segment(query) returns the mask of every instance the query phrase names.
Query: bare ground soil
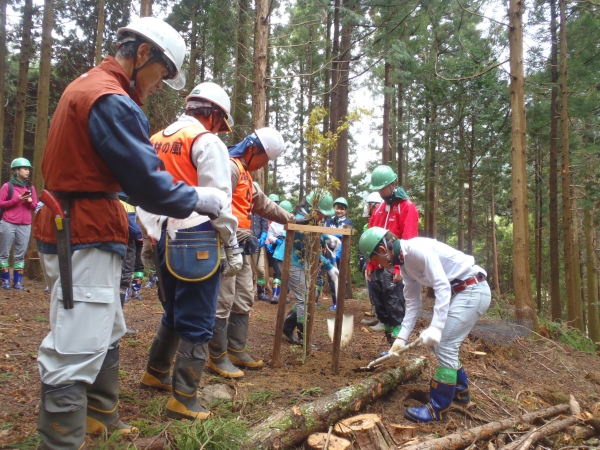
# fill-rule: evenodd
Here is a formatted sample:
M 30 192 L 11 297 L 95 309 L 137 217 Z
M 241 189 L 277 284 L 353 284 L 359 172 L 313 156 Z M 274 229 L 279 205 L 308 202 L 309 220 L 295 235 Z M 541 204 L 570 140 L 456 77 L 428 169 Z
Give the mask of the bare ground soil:
M 570 394 L 574 395 L 584 408 L 596 411 L 600 405 L 600 358 L 546 339 L 519 339 L 509 347 L 492 346 L 482 341 L 467 339 L 461 351 L 461 357 L 471 381 L 474 406 L 467 411 L 451 411 L 447 422 L 418 426 L 418 435 L 444 435 L 457 430 L 566 402 Z M 270 365 L 277 307 L 264 302 L 257 302 L 250 318 L 251 325 L 248 345 L 252 355 L 265 361 L 265 367 L 258 371 L 246 371 L 246 376 L 239 381 L 231 381 L 206 373 L 202 380 L 202 385 L 226 383 L 234 395 L 236 415 L 250 424 L 256 424 L 276 410 L 332 393 L 344 386 L 360 381 L 370 375 L 351 370 L 367 363 L 389 348 L 381 333 L 373 333 L 360 323 L 370 306 L 364 290 L 355 289 L 355 299 L 346 301 L 346 313 L 354 314 L 355 328 L 353 340 L 341 353 L 339 375 L 333 376 L 331 368 L 331 343 L 327 335 L 326 318 L 334 316 L 330 298 L 325 296 L 316 310 L 314 338 L 317 348 L 303 364 L 300 347 L 282 345 L 282 368 L 273 369 Z M 36 357 L 39 344 L 49 330 L 48 317 L 49 295 L 43 293 L 44 283 L 25 280 L 26 292 L 0 291 L 0 443 L 3 448 L 36 448 L 36 419 L 39 397 L 39 379 Z M 143 289 L 144 300 L 130 302 L 124 307 L 128 326 L 138 331 L 136 336 L 122 338 L 121 345 L 120 412 L 123 420 L 129 422 L 141 419 L 156 422 L 164 420 L 150 405 L 163 404 L 168 395 L 140 389 L 138 383 L 145 367 L 148 351 L 161 317 L 161 307 L 155 292 Z M 431 363 L 421 376 L 367 407 L 365 412 L 379 413 L 387 424 L 411 424 L 403 418 L 404 408 L 426 400 L 429 380 L 436 370 L 435 356 L 428 348 L 416 348 L 407 357 L 424 356 Z M 573 444 L 563 436 L 560 441 L 545 442 L 546 448 L 558 448 Z M 487 352 L 485 362 L 469 352 L 478 350 Z M 90 438 L 85 448 L 95 448 L 98 439 Z M 423 320 L 419 320 L 416 331 L 427 325 Z M 263 403 L 256 407 L 257 398 L 264 398 Z

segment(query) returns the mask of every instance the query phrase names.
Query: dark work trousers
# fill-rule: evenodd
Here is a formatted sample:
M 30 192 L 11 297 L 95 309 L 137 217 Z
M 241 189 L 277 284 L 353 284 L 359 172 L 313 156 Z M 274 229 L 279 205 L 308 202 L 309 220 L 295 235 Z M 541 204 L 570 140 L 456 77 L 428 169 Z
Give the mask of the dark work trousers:
M 134 272 L 144 272 L 144 267 L 141 256 L 143 244 L 143 240 L 133 239 L 129 239 L 126 255 L 122 262 L 121 280 L 120 285 L 121 289 L 126 289 L 130 287 Z
M 166 241 L 166 233 L 163 232 L 158 248 L 161 265 L 160 269 L 166 298 L 163 302 L 164 313 L 162 317 L 162 323 L 167 327 L 177 332 L 183 340 L 196 344 L 208 343 L 212 336 L 215 321 L 216 309 L 221 277 L 221 267 L 216 272 L 206 280 L 198 282 L 188 282 L 177 279 L 171 274 L 166 265 L 165 253 Z
M 265 250 L 268 258 L 269 266 L 273 268 L 274 272 L 274 279 L 278 279 L 281 280 L 282 275 L 280 265 L 278 264 L 278 260 L 274 259 L 273 254 Z
M 403 293 L 403 282 L 394 283 L 392 270 L 388 269 L 377 269 L 372 272 L 371 277 L 370 288 L 371 298 L 375 307 L 377 317 L 383 324 L 392 326 L 401 325 L 405 314 L 405 301 Z

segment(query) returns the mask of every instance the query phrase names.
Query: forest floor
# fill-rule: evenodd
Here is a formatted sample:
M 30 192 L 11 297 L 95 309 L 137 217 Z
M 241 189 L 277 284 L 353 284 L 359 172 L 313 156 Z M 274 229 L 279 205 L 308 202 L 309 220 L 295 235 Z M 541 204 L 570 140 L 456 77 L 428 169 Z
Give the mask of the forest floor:
M 600 408 L 600 358 L 547 339 L 518 339 L 509 347 L 494 346 L 477 339 L 467 339 L 461 350 L 461 359 L 470 378 L 472 399 L 476 406 L 465 411 L 451 411 L 447 422 L 417 426 L 418 435 L 441 435 L 569 401 L 569 394 L 574 395 L 584 409 L 592 410 Z M 249 426 L 255 425 L 275 411 L 333 393 L 343 387 L 360 381 L 371 374 L 351 370 L 367 363 L 389 348 L 381 333 L 370 332 L 361 322 L 370 306 L 364 289 L 354 289 L 354 299 L 346 301 L 346 313 L 353 314 L 355 323 L 354 338 L 341 354 L 339 375 L 333 376 L 331 368 L 332 345 L 327 335 L 326 318 L 334 317 L 330 298 L 325 296 L 316 310 L 314 340 L 317 347 L 303 364 L 300 346 L 282 345 L 282 368 L 273 369 L 270 365 L 277 307 L 264 302 L 257 302 L 250 318 L 249 348 L 252 355 L 265 361 L 265 367 L 258 371 L 245 371 L 246 376 L 238 381 L 229 381 L 205 372 L 201 385 L 226 384 L 234 400 L 214 411 L 227 411 L 228 415 Z M 43 293 L 44 283 L 26 280 L 26 292 L 0 291 L 0 434 L 0 448 L 35 448 L 39 442 L 35 432 L 39 395 L 39 377 L 36 359 L 39 344 L 48 331 L 49 294 Z M 137 335 L 121 340 L 120 415 L 125 422 L 136 424 L 142 431 L 136 442 L 123 438 L 106 441 L 88 437 L 86 448 L 156 448 L 156 444 L 178 448 L 197 448 L 201 447 L 178 445 L 177 438 L 164 429 L 170 421 L 161 414 L 169 395 L 140 389 L 138 382 L 145 368 L 148 351 L 161 317 L 161 307 L 155 291 L 143 289 L 143 300 L 129 302 L 124 309 L 129 328 L 137 329 Z M 435 357 L 430 349 L 421 347 L 410 352 L 407 358 L 425 356 L 430 363 L 422 375 L 366 407 L 365 411 L 380 414 L 386 424 L 410 424 L 403 416 L 405 407 L 420 404 L 428 390 L 428 382 L 436 369 Z M 546 442 L 547 448 L 558 448 L 574 444 L 563 436 L 560 442 Z M 483 351 L 488 354 L 484 362 L 470 351 Z M 419 332 L 427 324 L 420 318 L 415 331 Z M 160 433 L 160 440 L 144 439 Z M 432 301 L 426 302 L 431 309 Z

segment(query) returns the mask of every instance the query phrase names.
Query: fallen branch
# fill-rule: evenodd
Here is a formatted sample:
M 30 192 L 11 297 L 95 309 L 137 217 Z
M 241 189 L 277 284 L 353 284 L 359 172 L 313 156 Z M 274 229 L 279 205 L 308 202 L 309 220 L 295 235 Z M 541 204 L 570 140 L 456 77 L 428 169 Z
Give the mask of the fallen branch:
M 499 432 L 509 428 L 518 424 L 529 424 L 539 419 L 549 418 L 569 411 L 569 404 L 563 404 L 538 411 L 489 423 L 485 425 L 449 435 L 445 437 L 416 444 L 403 448 L 403 450 L 450 450 L 457 449 L 471 445 L 475 441 L 489 439 Z
M 335 424 L 340 420 L 355 414 L 374 400 L 386 394 L 392 390 L 399 384 L 407 381 L 419 375 L 427 365 L 427 360 L 418 357 L 406 366 L 394 368 L 372 376 L 355 385 L 346 387 L 332 394 L 307 404 L 295 406 L 291 409 L 280 411 L 271 416 L 252 430 L 249 441 L 244 445 L 244 449 L 282 449 L 290 448 L 304 441 L 310 434 L 327 430 L 328 426 Z

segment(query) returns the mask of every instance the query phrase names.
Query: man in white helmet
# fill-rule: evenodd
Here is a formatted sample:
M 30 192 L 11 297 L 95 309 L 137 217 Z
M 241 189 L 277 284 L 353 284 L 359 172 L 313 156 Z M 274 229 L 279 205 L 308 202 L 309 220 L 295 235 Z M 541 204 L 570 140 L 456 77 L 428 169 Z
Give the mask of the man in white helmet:
M 121 258 L 125 256 L 128 238 L 128 218 L 117 197 L 117 192 L 123 190 L 133 202 L 152 213 L 185 219 L 194 211 L 213 218 L 218 218 L 222 205 L 215 195 L 199 195 L 193 187 L 176 181 L 166 172 L 158 170 L 160 162 L 148 137 L 149 123 L 140 106 L 145 98 L 162 88 L 163 81 L 181 89 L 184 83 L 181 67 L 186 51 L 184 40 L 171 26 L 160 20 L 149 17 L 135 20 L 117 33 L 118 49 L 115 57 L 108 57 L 98 66 L 72 82 L 63 93 L 53 117 L 42 163 L 42 170 L 47 188 L 57 201 L 41 209 L 34 219 L 34 231 L 43 270 L 51 292 L 50 317 L 51 330 L 41 344 L 38 354 L 38 362 L 42 384 L 38 423 L 42 449 L 78 449 L 83 447 L 86 431 L 105 433 L 114 426 L 124 432 L 132 430 L 120 421 L 118 411 L 119 341 L 126 330 L 119 296 Z M 70 218 L 70 235 L 65 235 L 65 227 L 57 228 L 54 207 Z M 68 255 L 70 241 L 72 270 L 59 262 L 59 250 Z M 68 298 L 72 291 L 72 306 Z
M 186 281 L 176 277 L 170 270 L 165 259 L 165 235 L 158 244 L 161 263 L 160 271 L 165 297 L 163 304 L 165 311 L 150 351 L 146 369 L 140 382 L 142 387 L 169 391 L 173 393 L 166 406 L 166 415 L 172 418 L 205 419 L 210 413 L 197 402 L 196 395 L 200 379 L 207 357 L 208 347 L 215 321 L 215 313 L 221 277 L 233 277 L 242 267 L 242 252 L 236 236 L 237 221 L 232 212 L 231 201 L 232 196 L 231 173 L 228 150 L 216 134 L 231 131 L 230 100 L 224 89 L 212 82 L 204 82 L 195 87 L 187 97 L 186 112 L 174 123 L 150 138 L 165 168 L 175 179 L 193 186 L 217 188 L 226 194 L 228 200 L 218 218 L 200 225 L 191 230 L 181 230 L 176 236 L 216 239 L 218 235 L 225 250 L 226 260 L 223 271 L 219 268 L 201 281 Z M 172 362 L 176 356 L 172 378 L 170 374 Z M 188 373 L 195 373 L 198 377 L 189 377 Z
M 294 221 L 294 216 L 269 199 L 261 190 L 254 187 L 250 172 L 263 168 L 283 152 L 285 143 L 281 134 L 273 128 L 265 127 L 246 137 L 241 143 L 229 148 L 232 192 L 232 210 L 238 221 L 237 239 L 244 247 L 244 264 L 235 277 L 223 279 L 220 287 L 213 335 L 209 343 L 209 357 L 207 368 L 226 378 L 239 378 L 245 374 L 234 365 L 256 370 L 263 366 L 263 362 L 254 360 L 246 351 L 246 344 L 249 322 L 249 314 L 252 309 L 254 302 L 251 256 L 255 254 L 259 244 L 251 229 L 251 215 L 255 213 L 267 219 L 280 223 Z

